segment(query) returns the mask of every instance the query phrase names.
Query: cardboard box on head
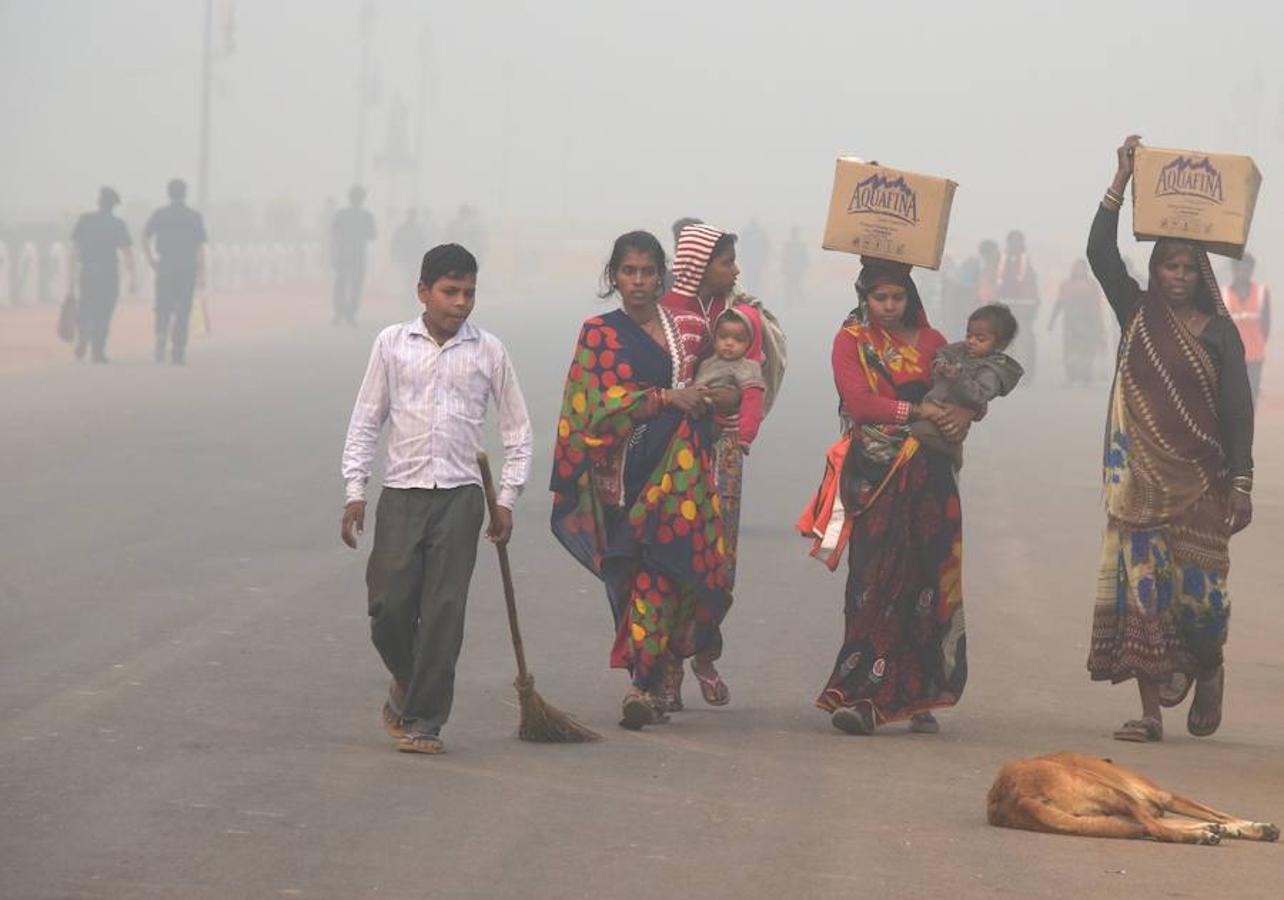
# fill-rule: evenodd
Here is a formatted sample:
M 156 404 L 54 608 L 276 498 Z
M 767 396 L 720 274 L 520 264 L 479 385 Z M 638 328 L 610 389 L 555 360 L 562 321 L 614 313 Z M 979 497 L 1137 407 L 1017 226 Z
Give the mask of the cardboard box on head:
M 822 245 L 824 249 L 841 251 L 934 269 L 939 268 L 943 255 L 952 201 L 957 184 L 948 179 L 908 172 L 868 163 L 854 157 L 841 157 L 837 160 L 833 191 Z
M 1164 237 L 1201 241 L 1211 252 L 1238 259 L 1242 257 L 1248 238 L 1262 176 L 1251 158 L 1246 156 L 1144 147 L 1138 147 L 1134 154 L 1133 197 L 1133 229 L 1137 240 L 1154 240 Z

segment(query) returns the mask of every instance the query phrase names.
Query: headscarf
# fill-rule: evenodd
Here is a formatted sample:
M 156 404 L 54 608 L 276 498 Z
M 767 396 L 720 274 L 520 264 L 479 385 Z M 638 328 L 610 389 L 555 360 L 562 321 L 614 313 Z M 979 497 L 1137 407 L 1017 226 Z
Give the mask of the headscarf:
M 696 297 L 716 244 L 726 231 L 704 224 L 690 224 L 681 229 L 676 244 L 673 262 L 673 283 L 671 289 L 674 293 L 689 297 Z
M 905 289 L 908 301 L 903 322 L 916 327 L 927 327 L 929 324 L 921 298 L 910 275 L 911 267 L 907 264 L 898 263 L 866 257 L 862 257 L 862 268 L 855 285 L 859 300 L 858 307 L 849 314 L 849 321 L 868 322 L 867 298 L 869 294 L 880 281 L 893 283 L 901 286 Z
M 1197 242 L 1168 238 L 1157 240 L 1149 261 L 1150 284 L 1143 300 L 1155 293 L 1154 287 L 1157 283 L 1156 272 L 1162 264 L 1178 254 L 1186 253 L 1192 256 L 1201 275 L 1194 301 L 1196 308 L 1208 315 L 1231 317 L 1222 300 L 1222 294 L 1206 250 Z

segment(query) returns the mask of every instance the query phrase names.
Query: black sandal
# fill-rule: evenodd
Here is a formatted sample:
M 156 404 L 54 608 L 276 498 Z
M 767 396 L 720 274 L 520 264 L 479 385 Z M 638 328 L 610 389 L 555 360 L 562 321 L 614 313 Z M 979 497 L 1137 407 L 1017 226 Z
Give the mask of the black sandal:
M 1166 684 L 1160 687 L 1159 694 L 1159 703 L 1166 708 L 1170 708 L 1178 706 L 1185 700 L 1196 680 L 1193 675 L 1179 672 L 1173 675 Z M 1180 685 L 1176 689 L 1172 688 L 1174 684 Z M 1179 683 L 1178 678 L 1182 679 Z
M 924 712 L 912 715 L 910 720 L 909 731 L 914 733 L 931 734 L 938 734 L 940 729 L 939 723 L 931 712 Z
M 1197 737 L 1208 737 L 1215 733 L 1221 725 L 1224 692 L 1225 674 L 1223 666 L 1219 666 L 1212 673 L 1202 674 L 1197 680 L 1194 696 L 1187 718 L 1187 729 L 1190 734 Z M 1210 703 L 1213 707 L 1213 716 L 1205 715 Z
M 874 712 L 871 704 L 867 701 L 860 701 L 853 706 L 849 707 L 841 707 L 833 711 L 831 718 L 831 723 L 835 728 L 848 734 L 863 735 L 871 735 L 875 732 L 876 724 Z

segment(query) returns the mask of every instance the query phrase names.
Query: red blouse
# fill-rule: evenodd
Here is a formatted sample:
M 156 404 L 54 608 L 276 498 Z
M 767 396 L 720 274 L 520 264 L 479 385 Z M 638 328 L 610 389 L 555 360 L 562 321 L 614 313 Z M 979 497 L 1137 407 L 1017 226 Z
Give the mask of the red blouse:
M 897 398 L 896 386 L 917 382 L 930 384 L 932 362 L 936 354 L 947 342 L 939 332 L 929 327 L 920 327 L 914 344 L 904 344 L 894 340 L 879 328 L 867 326 L 843 326 L 834 338 L 832 353 L 832 368 L 843 411 L 857 424 L 906 424 L 911 404 Z M 873 388 L 861 360 L 862 345 L 870 346 L 879 354 L 895 382 L 891 383 L 881 374 L 877 375 Z

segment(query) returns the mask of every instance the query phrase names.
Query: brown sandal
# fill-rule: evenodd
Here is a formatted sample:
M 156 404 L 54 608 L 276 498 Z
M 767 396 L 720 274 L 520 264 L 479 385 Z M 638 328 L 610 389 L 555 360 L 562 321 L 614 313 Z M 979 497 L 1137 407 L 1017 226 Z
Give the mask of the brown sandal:
M 684 677 L 684 672 L 681 661 L 677 659 L 671 659 L 666 662 L 665 674 L 661 680 L 662 687 L 658 697 L 653 698 L 654 704 L 659 712 L 663 713 L 672 712 L 679 712 L 685 709 L 681 694 L 681 688 Z
M 692 671 L 696 678 L 703 698 L 707 705 L 718 707 L 727 705 L 730 700 L 729 688 L 711 662 L 705 663 L 713 674 L 709 676 L 703 675 L 697 668 L 694 658 L 692 664 Z
M 639 690 L 635 689 L 625 697 L 622 706 L 622 717 L 619 724 L 629 730 L 640 730 L 648 725 L 662 724 L 669 720 L 668 715 L 661 711 L 653 698 Z
M 398 750 L 402 752 L 430 755 L 439 755 L 445 753 L 445 746 L 439 736 L 420 732 L 407 732 L 398 740 Z
M 1152 717 L 1142 717 L 1141 719 L 1129 720 L 1113 733 L 1114 739 L 1131 742 L 1157 742 L 1162 740 L 1163 734 L 1162 721 Z

